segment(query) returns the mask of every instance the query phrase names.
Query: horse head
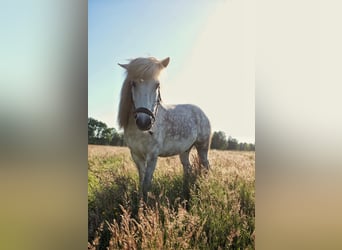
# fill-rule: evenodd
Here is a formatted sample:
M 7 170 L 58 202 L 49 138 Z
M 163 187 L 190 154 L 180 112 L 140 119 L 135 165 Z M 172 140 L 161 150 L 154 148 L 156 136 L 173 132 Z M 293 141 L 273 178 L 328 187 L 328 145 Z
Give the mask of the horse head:
M 139 129 L 143 131 L 149 131 L 153 125 L 161 99 L 160 94 L 160 88 L 159 75 L 160 71 L 168 65 L 170 59 L 169 58 L 159 61 L 153 58 L 147 58 L 148 60 L 147 62 L 145 58 L 139 58 L 134 60 L 129 64 L 118 64 L 127 70 L 128 74 L 131 78 L 130 83 L 129 81 L 131 92 L 131 98 L 133 106 L 133 112 L 136 124 Z M 139 61 L 138 59 L 143 60 L 145 61 Z

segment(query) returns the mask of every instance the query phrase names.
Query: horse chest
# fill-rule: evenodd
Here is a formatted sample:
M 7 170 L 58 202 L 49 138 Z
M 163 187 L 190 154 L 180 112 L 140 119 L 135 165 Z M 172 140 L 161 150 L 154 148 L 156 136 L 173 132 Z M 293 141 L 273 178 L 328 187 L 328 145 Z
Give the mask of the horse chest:
M 141 153 L 142 154 L 146 154 L 154 150 L 156 146 L 156 140 L 148 132 L 144 132 L 136 130 L 127 130 L 129 131 L 125 132 L 125 136 L 126 142 L 128 146 L 132 151 Z

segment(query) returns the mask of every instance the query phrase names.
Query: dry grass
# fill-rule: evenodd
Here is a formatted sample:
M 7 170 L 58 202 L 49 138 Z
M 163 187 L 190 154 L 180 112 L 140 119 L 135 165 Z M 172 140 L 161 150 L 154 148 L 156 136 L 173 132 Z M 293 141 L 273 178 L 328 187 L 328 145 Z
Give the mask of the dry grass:
M 136 168 L 130 157 L 128 148 L 104 146 L 88 146 L 88 229 L 89 249 L 133 249 L 254 249 L 255 213 L 255 193 L 254 189 L 255 177 L 255 152 L 210 151 L 209 158 L 211 165 L 211 171 L 204 177 L 198 177 L 192 187 L 190 201 L 185 201 L 182 192 L 182 168 L 178 157 L 160 158 L 154 175 L 151 193 L 150 192 L 148 205 L 138 200 L 138 176 Z M 193 151 L 192 160 L 195 166 L 198 159 Z

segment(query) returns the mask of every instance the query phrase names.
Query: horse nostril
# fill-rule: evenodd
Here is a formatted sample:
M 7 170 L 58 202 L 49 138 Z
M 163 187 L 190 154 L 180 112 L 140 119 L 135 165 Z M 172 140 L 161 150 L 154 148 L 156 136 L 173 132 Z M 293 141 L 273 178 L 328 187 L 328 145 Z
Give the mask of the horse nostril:
M 151 128 L 152 122 L 150 117 L 137 117 L 136 122 L 137 127 L 141 130 L 146 131 L 144 130 L 149 130 Z

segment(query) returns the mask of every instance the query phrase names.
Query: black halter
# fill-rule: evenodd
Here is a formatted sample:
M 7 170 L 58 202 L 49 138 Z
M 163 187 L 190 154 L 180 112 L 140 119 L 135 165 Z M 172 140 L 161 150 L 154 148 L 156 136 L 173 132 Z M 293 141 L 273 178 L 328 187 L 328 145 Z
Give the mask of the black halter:
M 135 105 L 133 98 L 132 96 L 132 100 L 134 109 L 133 114 L 134 114 L 134 118 L 136 118 L 138 112 L 139 113 L 144 113 L 148 115 L 152 118 L 151 125 L 151 129 L 153 125 L 154 124 L 156 115 L 158 110 L 159 104 L 160 106 L 161 99 L 159 87 L 158 88 L 158 94 L 156 104 L 155 104 L 153 112 L 148 109 L 144 107 L 140 107 L 136 108 Z M 153 132 L 149 131 L 151 135 L 151 133 Z
M 155 116 L 153 112 L 152 113 L 149 109 L 142 107 L 140 107 L 136 109 L 135 108 L 134 113 L 135 117 L 137 113 L 144 113 L 152 117 L 152 124 L 155 120 Z

